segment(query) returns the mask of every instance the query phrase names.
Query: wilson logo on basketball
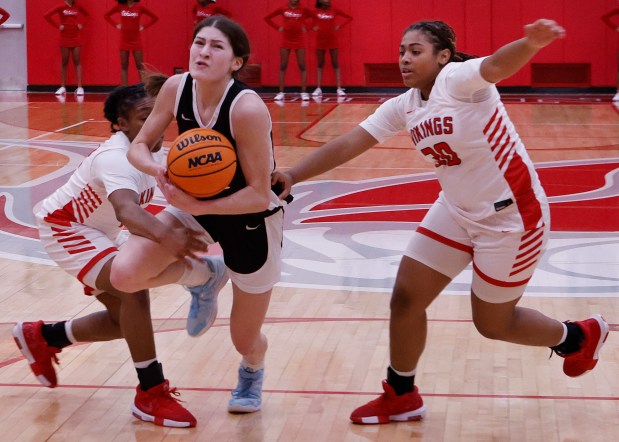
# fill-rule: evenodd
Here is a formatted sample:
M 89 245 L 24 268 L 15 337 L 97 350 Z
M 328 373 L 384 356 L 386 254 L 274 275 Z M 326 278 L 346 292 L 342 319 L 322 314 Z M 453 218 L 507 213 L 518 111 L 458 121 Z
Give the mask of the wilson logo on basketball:
M 223 161 L 221 152 L 219 150 L 218 152 L 206 154 L 207 155 L 202 155 L 191 158 L 188 159 L 188 167 L 189 169 L 197 167 L 204 166 L 209 164 Z
M 192 136 L 182 138 L 176 145 L 176 150 L 181 151 L 189 146 L 206 141 L 217 141 L 222 142 L 222 138 L 216 135 L 205 135 L 197 133 Z

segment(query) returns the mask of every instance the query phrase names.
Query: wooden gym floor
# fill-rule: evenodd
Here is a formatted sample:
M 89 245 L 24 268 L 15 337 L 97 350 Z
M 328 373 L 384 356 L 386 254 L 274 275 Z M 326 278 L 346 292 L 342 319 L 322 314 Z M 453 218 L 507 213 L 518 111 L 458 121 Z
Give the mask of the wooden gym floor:
M 428 345 L 418 370 L 417 382 L 429 411 L 425 421 L 374 426 L 352 425 L 347 418 L 353 409 L 376 396 L 388 362 L 389 294 L 400 257 L 410 232 L 436 196 L 437 188 L 431 169 L 413 149 L 406 135 L 396 136 L 344 166 L 295 188 L 296 201 L 287 208 L 282 282 L 275 288 L 264 331 L 269 339 L 262 411 L 248 415 L 229 415 L 225 408 L 235 382 L 239 358 L 229 339 L 230 284 L 221 292 L 219 317 L 214 327 L 201 338 L 189 338 L 183 328 L 190 297 L 177 285 L 152 290 L 152 307 L 159 355 L 167 375 L 199 422 L 195 429 L 165 429 L 133 419 L 129 408 L 138 381 L 124 341 L 76 345 L 61 352 L 58 389 L 40 387 L 12 340 L 11 329 L 15 321 L 62 321 L 99 310 L 97 302 L 82 295 L 79 284 L 52 264 L 38 243 L 31 210 L 66 179 L 76 165 L 110 134 L 102 115 L 103 95 L 87 95 L 82 101 L 70 94 L 62 101 L 45 94 L 0 93 L 0 404 L 0 439 L 7 441 L 169 441 L 173 440 L 256 441 L 394 441 L 398 440 L 455 441 L 586 441 L 613 440 L 619 430 L 619 337 L 611 332 L 595 370 L 580 378 L 571 379 L 562 374 L 560 357 L 549 358 L 549 350 L 490 341 L 480 336 L 472 325 L 468 294 L 470 269 L 465 270 L 430 308 Z M 506 105 L 539 171 L 552 205 L 553 231 L 550 246 L 521 303 L 559 319 L 582 319 L 599 312 L 616 327 L 619 319 L 619 117 L 607 95 L 505 96 Z M 275 104 L 271 95 L 264 96 L 273 117 L 277 164 L 283 169 L 368 116 L 388 95 L 351 95 L 342 100 L 328 95 L 320 102 L 303 103 L 291 93 L 285 103 Z M 165 139 L 175 138 L 171 127 Z

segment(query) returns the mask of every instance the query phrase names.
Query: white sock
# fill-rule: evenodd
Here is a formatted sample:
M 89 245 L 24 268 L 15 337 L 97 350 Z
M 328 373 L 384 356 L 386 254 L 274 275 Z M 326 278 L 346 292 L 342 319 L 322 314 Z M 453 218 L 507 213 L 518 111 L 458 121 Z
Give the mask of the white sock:
M 403 372 L 395 370 L 391 364 L 390 367 L 397 375 L 405 377 L 410 377 L 416 375 L 416 368 L 408 372 Z
M 565 342 L 566 339 L 568 334 L 568 329 L 566 324 L 565 323 L 561 323 L 561 324 L 563 327 L 563 334 L 561 339 L 559 343 L 555 345 L 559 345 Z
M 72 320 L 69 320 L 65 322 L 65 332 L 67 336 L 67 337 L 72 344 L 74 344 L 79 341 L 77 341 L 72 332 Z
M 241 364 L 241 367 L 245 369 L 249 369 L 247 371 L 255 372 L 264 369 L 264 360 L 263 360 L 257 364 L 251 364 L 243 357 Z
M 177 283 L 188 287 L 192 287 L 204 284 L 210 279 L 212 272 L 207 262 L 203 260 L 190 259 L 191 265 L 186 264 L 185 271 Z
M 134 362 L 134 364 L 135 368 L 140 369 L 146 368 L 151 364 L 157 360 L 156 356 L 155 358 L 146 361 Z

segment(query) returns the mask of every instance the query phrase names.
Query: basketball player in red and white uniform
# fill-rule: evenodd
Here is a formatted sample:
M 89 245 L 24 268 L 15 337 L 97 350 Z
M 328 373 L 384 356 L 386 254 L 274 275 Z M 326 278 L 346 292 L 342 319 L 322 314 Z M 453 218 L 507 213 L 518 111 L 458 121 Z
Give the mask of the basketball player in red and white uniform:
M 203 20 L 217 14 L 222 15 L 229 17 L 231 16 L 230 12 L 223 8 L 216 5 L 216 0 L 197 0 L 195 4 L 192 9 L 193 22 L 194 26 Z
M 66 82 L 67 68 L 69 61 L 69 54 L 72 57 L 77 81 L 77 86 L 75 93 L 79 96 L 84 95 L 84 90 L 82 84 L 81 47 L 83 45 L 81 31 L 84 25 L 84 20 L 88 15 L 87 11 L 79 5 L 73 0 L 65 0 L 64 4 L 58 6 L 48 11 L 44 17 L 55 28 L 60 30 L 61 75 L 61 87 L 56 91 L 56 95 L 62 95 L 66 94 Z
M 561 323 L 534 310 L 517 305 L 545 249 L 550 227 L 548 202 L 532 163 L 504 107 L 494 84 L 516 73 L 541 49 L 566 34 L 564 29 L 551 20 L 541 19 L 524 27 L 524 37 L 504 46 L 488 57 L 474 59 L 456 52 L 454 31 L 441 21 L 417 22 L 404 31 L 400 46 L 400 69 L 404 83 L 410 90 L 386 102 L 357 127 L 333 140 L 303 159 L 288 171 L 275 173 L 274 180 L 285 184 L 284 197 L 293 184 L 332 169 L 402 131 L 406 131 L 420 154 L 434 165 L 442 191 L 412 237 L 400 264 L 391 300 L 390 337 L 390 363 L 381 396 L 354 410 L 350 418 L 355 423 L 370 424 L 422 419 L 426 410 L 414 381 L 417 365 L 426 343 L 427 327 L 426 308 L 467 265 L 472 264 L 471 302 L 475 327 L 484 337 L 525 345 L 549 347 L 564 359 L 563 371 L 572 377 L 584 374 L 596 365 L 599 351 L 608 334 L 609 326 L 599 314 L 583 321 Z
M 132 293 L 118 291 L 110 282 L 111 267 L 121 245 L 121 229 L 124 225 L 131 233 L 152 239 L 180 258 L 205 250 L 204 243 L 187 229 L 169 228 L 144 209 L 154 195 L 156 183 L 154 178 L 140 172 L 129 163 L 126 156 L 129 146 L 153 108 L 154 99 L 147 95 L 142 85 L 119 87 L 110 94 L 105 103 L 104 114 L 111 123 L 115 134 L 88 156 L 78 167 L 66 183 L 42 202 L 36 214 L 40 239 L 49 256 L 64 270 L 82 283 L 86 295 L 93 296 L 105 306 L 104 310 L 81 317 L 52 324 L 44 324 L 43 321 L 18 323 L 13 330 L 14 338 L 38 380 L 47 387 L 54 388 L 58 383 L 53 361 L 58 362 L 57 355 L 62 349 L 76 342 L 96 342 L 125 338 L 140 381 L 131 407 L 133 415 L 142 420 L 165 426 L 178 427 L 192 427 L 196 425 L 196 418 L 181 405 L 173 395 L 179 395 L 164 377 L 162 367 L 157 359 L 150 310 L 148 290 L 137 290 Z M 160 151 L 162 138 L 152 144 L 152 152 Z
M 279 84 L 279 91 L 274 100 L 280 101 L 284 100 L 285 96 L 284 88 L 285 82 L 285 77 L 291 50 L 295 51 L 298 66 L 301 73 L 301 97 L 303 101 L 309 100 L 309 95 L 306 91 L 307 74 L 306 69 L 306 41 L 305 34 L 308 28 L 311 24 L 311 12 L 306 8 L 299 6 L 300 0 L 289 0 L 287 5 L 277 9 L 266 16 L 265 21 L 274 29 L 282 33 L 282 39 L 280 49 Z
M 619 32 L 619 8 L 614 8 L 616 9 L 611 10 L 603 15 L 602 19 L 606 25 L 617 32 Z M 616 77 L 616 94 L 613 96 L 612 101 L 619 102 L 619 66 Z M 618 54 L 618 63 L 619 61 L 619 51 Z
M 326 51 L 328 50 L 330 55 L 336 81 L 336 92 L 338 96 L 342 97 L 346 95 L 344 90 L 341 86 L 341 81 L 338 54 L 339 50 L 338 33 L 337 31 L 347 24 L 352 21 L 352 17 L 338 9 L 332 8 L 330 0 L 317 0 L 316 5 L 316 10 L 313 11 L 313 29 L 316 33 L 317 78 L 317 86 L 311 96 L 318 97 L 322 96 L 321 83 Z
M 0 9 L 0 26 L 10 18 L 10 14 L 5 10 L 1 8 Z
M 104 17 L 110 24 L 121 31 L 120 45 L 121 77 L 121 84 L 126 85 L 128 81 L 128 76 L 129 54 L 132 53 L 135 61 L 136 67 L 141 76 L 144 69 L 143 62 L 143 45 L 141 37 L 141 32 L 158 21 L 158 16 L 144 6 L 138 4 L 140 0 L 117 0 L 118 4 L 107 12 Z M 117 14 L 121 19 L 117 22 L 113 17 Z M 144 16 L 148 17 L 147 21 L 143 22 Z

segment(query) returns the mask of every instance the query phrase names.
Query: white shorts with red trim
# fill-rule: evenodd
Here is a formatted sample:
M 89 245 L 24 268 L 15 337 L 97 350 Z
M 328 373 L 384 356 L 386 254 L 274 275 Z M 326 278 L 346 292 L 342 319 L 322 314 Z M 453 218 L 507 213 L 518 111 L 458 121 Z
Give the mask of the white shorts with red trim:
M 471 222 L 456 215 L 448 209 L 444 200 L 440 196 L 424 218 L 405 250 L 405 255 L 420 262 L 453 279 L 472 262 L 473 266 L 472 292 L 478 297 L 486 302 L 497 303 L 509 302 L 522 296 L 547 244 L 549 229 L 547 210 L 544 211 L 545 221 L 543 227 L 523 232 L 503 232 L 484 228 L 477 223 Z M 501 213 L 498 213 L 495 221 L 500 221 Z
M 97 296 L 104 291 L 96 289 L 96 280 L 103 266 L 117 254 L 121 236 L 115 240 L 111 240 L 108 236 L 99 230 L 81 224 L 71 223 L 67 225 L 50 224 L 37 217 L 40 240 L 48 255 L 65 271 L 79 280 L 84 286 L 84 294 Z

